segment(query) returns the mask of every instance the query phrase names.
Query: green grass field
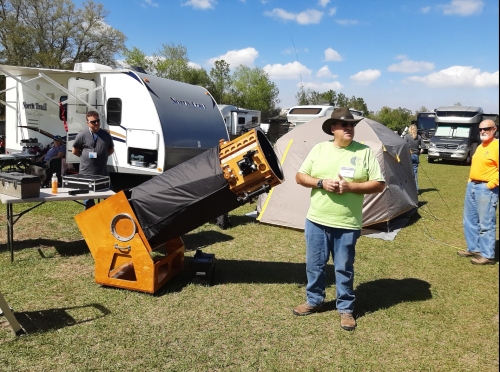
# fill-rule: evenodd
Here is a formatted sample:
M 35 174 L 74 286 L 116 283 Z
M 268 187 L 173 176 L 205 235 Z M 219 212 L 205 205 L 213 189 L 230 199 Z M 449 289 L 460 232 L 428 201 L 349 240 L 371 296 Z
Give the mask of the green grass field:
M 393 242 L 361 237 L 357 246 L 355 287 L 358 328 L 353 332 L 342 331 L 334 306 L 335 288 L 330 270 L 326 311 L 305 317 L 292 316 L 292 308 L 304 301 L 305 273 L 303 232 L 258 224 L 245 215 L 256 207 L 252 203 L 229 213 L 234 228 L 222 231 L 215 224 L 207 224 L 182 237 L 186 246 L 186 270 L 154 295 L 100 286 L 94 282 L 94 261 L 73 219 L 82 207 L 73 202 L 48 203 L 23 216 L 15 226 L 15 260 L 12 264 L 6 246 L 5 205 L 0 205 L 0 291 L 15 311 L 18 319 L 28 332 L 25 336 L 15 338 L 4 317 L 0 317 L 0 371 L 403 371 L 499 371 L 499 266 L 473 266 L 468 259 L 457 257 L 456 250 L 465 248 L 462 225 L 463 199 L 469 168 L 460 165 L 422 162 L 420 169 L 420 208 Z M 191 284 L 188 264 L 196 249 L 217 255 L 215 286 L 208 287 Z

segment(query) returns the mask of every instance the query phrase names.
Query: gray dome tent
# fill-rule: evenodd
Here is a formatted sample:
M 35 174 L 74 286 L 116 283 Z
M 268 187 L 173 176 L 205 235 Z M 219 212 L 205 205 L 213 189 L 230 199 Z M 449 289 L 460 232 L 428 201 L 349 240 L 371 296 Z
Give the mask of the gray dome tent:
M 374 151 L 386 181 L 386 188 L 382 193 L 365 195 L 363 209 L 363 227 L 362 234 L 366 235 L 376 233 L 375 237 L 392 240 L 396 234 L 391 232 L 396 231 L 404 225 L 417 206 L 418 199 L 409 150 L 405 141 L 391 130 L 383 125 L 370 119 L 365 118 L 357 124 L 354 140 L 367 145 Z M 282 164 L 286 182 L 277 186 L 268 194 L 264 194 L 259 197 L 257 204 L 258 220 L 263 223 L 303 230 L 310 199 L 310 190 L 295 183 L 295 176 L 304 159 L 315 144 L 324 141 L 332 140 L 332 137 L 324 133 L 321 128 L 327 117 L 312 120 L 295 128 L 280 138 L 275 145 L 275 151 Z

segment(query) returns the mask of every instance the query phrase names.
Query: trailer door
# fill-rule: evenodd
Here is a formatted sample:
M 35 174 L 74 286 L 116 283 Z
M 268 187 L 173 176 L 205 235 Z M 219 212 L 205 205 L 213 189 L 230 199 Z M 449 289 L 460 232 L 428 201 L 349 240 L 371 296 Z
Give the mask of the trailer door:
M 86 121 L 86 113 L 92 109 L 88 105 L 96 107 L 96 91 L 90 91 L 97 87 L 95 81 L 72 77 L 68 81 L 68 90 L 73 96 L 68 97 L 67 112 L 67 119 L 68 129 L 66 146 L 67 150 L 66 159 L 68 163 L 80 163 L 80 158 L 72 154 L 73 143 L 77 134 L 82 130 L 88 128 Z M 101 118 L 102 121 L 105 118 Z M 87 106 L 84 102 L 88 104 Z

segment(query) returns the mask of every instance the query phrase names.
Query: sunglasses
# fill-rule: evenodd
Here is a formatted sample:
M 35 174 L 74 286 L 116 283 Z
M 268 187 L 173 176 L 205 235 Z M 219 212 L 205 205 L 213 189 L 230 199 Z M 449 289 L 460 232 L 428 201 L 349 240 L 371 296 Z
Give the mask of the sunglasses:
M 483 128 L 479 128 L 479 132 L 484 131 L 489 131 L 495 128 L 496 127 L 485 127 Z
M 98 119 L 89 121 L 88 122 L 93 125 L 98 124 L 100 123 L 100 119 Z
M 357 123 L 352 123 L 342 122 L 338 122 L 334 124 L 338 124 L 340 125 L 344 128 L 350 127 L 349 126 L 353 128 L 356 127 Z

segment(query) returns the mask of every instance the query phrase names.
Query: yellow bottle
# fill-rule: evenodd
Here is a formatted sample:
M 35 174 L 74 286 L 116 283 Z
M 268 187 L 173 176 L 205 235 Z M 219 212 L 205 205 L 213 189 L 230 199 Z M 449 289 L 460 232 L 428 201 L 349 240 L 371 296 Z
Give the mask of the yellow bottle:
M 58 190 L 58 180 L 57 175 L 55 172 L 52 176 L 51 183 L 52 190 L 52 194 L 57 194 Z

